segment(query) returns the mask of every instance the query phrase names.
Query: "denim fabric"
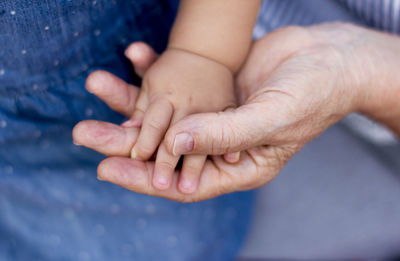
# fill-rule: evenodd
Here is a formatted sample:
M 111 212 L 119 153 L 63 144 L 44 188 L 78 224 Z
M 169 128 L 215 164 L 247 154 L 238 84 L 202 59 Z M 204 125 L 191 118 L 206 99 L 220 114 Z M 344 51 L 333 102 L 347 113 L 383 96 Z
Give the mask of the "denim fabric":
M 197 204 L 183 204 L 133 193 L 111 184 L 99 182 L 96 178 L 96 166 L 103 157 L 93 151 L 72 145 L 71 129 L 77 122 L 87 119 L 95 119 L 120 123 L 124 119 L 109 109 L 100 101 L 84 89 L 84 82 L 89 72 L 98 69 L 105 69 L 129 81 L 133 81 L 132 70 L 122 52 L 130 42 L 138 40 L 149 42 L 156 50 L 161 51 L 165 46 L 176 8 L 176 3 L 159 0 L 92 0 L 0 0 L 0 260 L 219 260 L 232 260 L 242 240 L 248 221 L 252 200 L 252 192 L 232 194 Z

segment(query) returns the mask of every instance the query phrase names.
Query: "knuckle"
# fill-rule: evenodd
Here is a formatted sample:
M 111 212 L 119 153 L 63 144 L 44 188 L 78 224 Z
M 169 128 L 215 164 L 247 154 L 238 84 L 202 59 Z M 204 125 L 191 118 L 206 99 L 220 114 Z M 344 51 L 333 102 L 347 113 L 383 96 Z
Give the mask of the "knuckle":
M 285 145 L 287 146 L 283 146 L 275 147 L 271 148 L 271 154 L 269 158 L 270 159 L 272 163 L 270 166 L 275 167 L 278 171 L 282 169 L 286 163 L 290 160 L 295 153 L 300 150 L 299 146 L 291 145 Z
M 163 167 L 164 168 L 172 170 L 172 171 L 175 170 L 175 164 L 171 162 L 165 161 L 161 161 L 156 163 L 158 164 L 158 165 Z
M 146 124 L 147 127 L 151 130 L 157 132 L 161 132 L 162 130 L 163 124 L 160 120 L 154 119 L 150 119 L 152 120 L 149 120 Z
M 134 117 L 142 116 L 145 112 L 144 110 L 138 107 L 136 107 L 133 114 Z
M 227 119 L 221 119 L 220 113 L 218 113 L 219 117 L 218 122 L 224 122 L 224 126 L 220 128 L 214 128 L 214 133 L 212 132 L 211 140 L 210 145 L 211 143 L 211 150 L 212 154 L 223 154 L 228 153 L 236 138 L 235 137 L 235 132 L 231 122 L 227 121 L 225 120 Z
M 202 168 L 193 164 L 186 164 L 188 165 L 184 165 L 184 167 L 182 171 L 183 175 L 188 176 L 196 176 L 200 174 L 201 169 Z
M 139 146 L 135 147 L 135 149 L 137 152 L 139 156 L 140 157 L 144 159 L 146 159 L 152 155 L 154 151 L 154 149 L 147 145 L 144 146 L 139 144 Z

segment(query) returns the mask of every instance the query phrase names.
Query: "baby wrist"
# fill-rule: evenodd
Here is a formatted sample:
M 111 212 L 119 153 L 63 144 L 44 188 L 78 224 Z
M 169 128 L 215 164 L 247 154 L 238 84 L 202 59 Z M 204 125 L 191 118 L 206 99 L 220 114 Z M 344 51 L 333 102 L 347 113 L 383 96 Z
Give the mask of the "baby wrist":
M 167 49 L 168 50 L 176 51 L 181 52 L 187 53 L 189 55 L 197 56 L 197 57 L 208 60 L 209 61 L 224 67 L 225 68 L 234 76 L 236 72 L 235 73 L 235 69 L 230 65 L 225 63 L 224 62 L 214 58 L 209 55 L 201 53 L 191 50 L 188 48 L 181 47 L 169 45 Z

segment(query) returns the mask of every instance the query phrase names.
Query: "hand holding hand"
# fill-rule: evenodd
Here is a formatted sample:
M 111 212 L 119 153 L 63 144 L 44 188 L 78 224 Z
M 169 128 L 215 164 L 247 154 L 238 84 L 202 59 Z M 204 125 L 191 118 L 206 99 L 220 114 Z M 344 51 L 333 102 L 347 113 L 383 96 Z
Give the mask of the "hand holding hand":
M 233 76 L 227 67 L 211 60 L 189 52 L 177 49 L 167 49 L 144 75 L 143 84 L 136 102 L 132 118 L 123 124 L 124 127 L 141 127 L 139 135 L 131 152 L 131 158 L 139 160 L 149 160 L 158 147 L 153 179 L 153 186 L 158 189 L 164 190 L 169 188 L 172 180 L 174 171 L 180 157 L 172 151 L 168 151 L 162 141 L 166 132 L 169 127 L 184 117 L 193 113 L 222 111 L 227 108 L 236 106 L 233 88 Z M 179 188 L 184 193 L 193 193 L 197 188 L 203 166 L 208 155 L 187 155 L 184 159 L 180 176 Z
M 98 174 L 101 179 L 109 181 L 134 191 L 184 202 L 203 200 L 231 192 L 256 188 L 266 184 L 276 176 L 287 161 L 309 141 L 350 112 L 360 111 L 381 119 L 398 119 L 400 108 L 395 106 L 396 95 L 385 95 L 385 93 L 396 94 L 399 86 L 391 83 L 383 76 L 377 81 L 377 74 L 397 76 L 388 72 L 399 60 L 389 54 L 398 47 L 398 39 L 358 27 L 344 24 L 328 24 L 308 28 L 288 27 L 269 34 L 254 44 L 249 57 L 237 79 L 237 94 L 241 106 L 237 109 L 219 113 L 205 113 L 190 115 L 173 125 L 168 131 L 165 138 L 166 149 L 170 153 L 184 154 L 199 153 L 216 155 L 207 160 L 203 169 L 199 187 L 195 193 L 188 195 L 182 194 L 178 188 L 178 173 L 174 174 L 172 186 L 163 191 L 155 189 L 151 184 L 154 162 L 143 162 L 117 157 L 108 158 L 99 165 Z M 124 141 L 134 140 L 120 127 L 100 123 L 92 124 L 85 122 L 77 126 L 74 137 L 79 143 L 104 152 L 116 151 Z M 229 164 L 218 154 L 242 152 L 239 161 L 234 164 Z M 120 82 L 120 94 L 114 93 L 115 97 L 128 92 L 129 86 Z M 181 142 L 178 136 L 183 134 L 187 142 Z M 103 97 L 102 90 L 96 93 L 99 97 Z M 385 109 L 385 104 L 390 106 L 392 110 Z M 100 135 L 86 135 L 100 132 Z M 390 47 L 388 52 L 383 46 Z

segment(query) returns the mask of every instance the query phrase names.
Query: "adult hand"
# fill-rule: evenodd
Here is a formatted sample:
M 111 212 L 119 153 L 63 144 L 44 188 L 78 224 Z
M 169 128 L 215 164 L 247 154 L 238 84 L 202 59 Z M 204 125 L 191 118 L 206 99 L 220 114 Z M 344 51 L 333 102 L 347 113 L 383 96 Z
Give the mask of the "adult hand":
M 196 153 L 217 155 L 247 150 L 258 146 L 265 153 L 276 166 L 274 169 L 280 169 L 288 158 L 295 153 L 305 144 L 319 135 L 327 128 L 351 112 L 358 111 L 376 119 L 392 128 L 395 132 L 400 133 L 400 109 L 398 102 L 400 91 L 396 69 L 399 65 L 399 37 L 343 23 L 331 23 L 306 28 L 298 27 L 287 27 L 269 34 L 255 43 L 247 61 L 237 79 L 237 94 L 240 106 L 237 110 L 221 113 L 191 115 L 170 128 L 166 135 L 169 150 L 178 155 Z M 261 177 L 266 170 L 260 170 Z
M 248 154 L 242 156 L 241 161 L 233 166 L 217 155 L 206 161 L 200 186 L 196 193 L 190 195 L 186 195 L 180 192 L 177 185 L 178 175 L 176 171 L 173 183 L 170 189 L 162 191 L 153 188 L 151 180 L 153 172 L 154 162 L 145 162 L 129 159 L 130 149 L 136 141 L 139 132 L 139 128 L 129 128 L 105 122 L 87 120 L 76 125 L 73 131 L 73 137 L 76 144 L 88 147 L 110 157 L 99 164 L 98 171 L 99 179 L 111 182 L 136 192 L 163 197 L 182 202 L 200 201 L 241 189 L 250 189 L 258 183 L 254 177 L 258 172 L 254 159 L 264 161 L 263 157 L 256 156 L 260 153 L 258 149 L 251 150 Z M 114 110 L 128 117 L 132 115 L 135 103 L 139 90 L 136 86 L 130 85 L 110 73 L 103 71 L 95 71 L 87 78 L 86 89 L 100 98 Z M 141 76 L 157 57 L 153 50 L 143 43 L 134 43 L 127 49 L 126 54 L 135 66 L 136 72 Z M 249 182 L 256 182 L 245 186 Z M 241 184 L 240 188 L 234 184 Z M 246 176 L 241 173 L 248 173 Z
M 237 109 L 219 113 L 211 113 L 191 115 L 171 127 L 166 136 L 167 148 L 176 155 L 195 153 L 200 153 L 217 155 L 242 151 L 240 158 L 235 164 L 229 164 L 220 156 L 212 156 L 205 165 L 198 191 L 191 195 L 183 195 L 177 188 L 178 173 L 176 173 L 173 185 L 169 190 L 161 191 L 154 189 L 151 182 L 154 163 L 135 161 L 128 158 L 114 157 L 108 158 L 99 165 L 98 174 L 100 179 L 106 180 L 140 193 L 164 197 L 183 202 L 203 200 L 230 192 L 255 188 L 264 185 L 277 175 L 286 162 L 308 142 L 351 111 L 374 112 L 377 118 L 383 110 L 375 100 L 371 101 L 371 95 L 381 98 L 379 104 L 391 104 L 396 98 L 380 95 L 368 87 L 375 76 L 375 63 L 379 60 L 364 59 L 370 46 L 365 46 L 366 39 L 373 33 L 376 38 L 378 33 L 354 26 L 339 24 L 329 24 L 309 28 L 289 27 L 269 34 L 254 45 L 247 61 L 237 79 L 237 95 L 242 106 Z M 135 139 L 135 131 L 106 123 L 84 122 L 75 127 L 74 139 L 79 143 L 109 155 L 128 156 L 130 147 Z M 110 104 L 112 99 L 119 100 L 124 95 L 133 103 L 136 91 L 126 91 L 133 88 L 112 76 L 103 72 L 92 76 L 88 81 L 88 89 Z M 400 109 L 384 114 L 389 118 L 397 117 L 400 113 Z M 131 111 L 122 107 L 114 108 L 128 115 Z M 117 91 L 110 91 L 112 81 Z M 90 88 L 91 82 L 96 83 L 97 88 Z M 378 37 L 391 38 L 379 33 Z M 390 58 L 394 63 L 398 59 Z
M 262 178 L 258 176 L 259 172 L 257 164 L 270 168 L 268 162 L 270 158 L 262 154 L 263 148 L 255 148 L 242 155 L 240 162 L 233 165 L 228 163 L 221 156 L 214 156 L 207 160 L 203 171 L 200 185 L 196 193 L 189 195 L 181 193 L 178 188 L 177 183 L 179 173 L 175 172 L 175 178 L 170 189 L 162 191 L 154 188 L 151 181 L 153 172 L 154 162 L 145 162 L 129 159 L 130 149 L 136 141 L 139 132 L 139 128 L 129 128 L 105 122 L 87 120 L 76 125 L 73 131 L 74 143 L 86 146 L 110 157 L 99 164 L 98 171 L 99 179 L 111 182 L 136 192 L 163 197 L 182 202 L 200 201 L 238 190 L 246 190 L 260 185 L 259 181 L 269 180 L 273 177 Z M 101 99 L 113 109 L 128 117 L 131 116 L 139 90 L 136 86 L 130 85 L 110 73 L 103 71 L 96 71 L 87 78 L 86 88 Z M 142 76 L 145 71 L 157 57 L 153 50 L 143 43 L 134 43 L 127 50 L 126 54 L 135 66 L 137 73 Z M 276 169 L 265 173 L 277 173 Z M 271 168 L 276 167 L 272 163 Z

